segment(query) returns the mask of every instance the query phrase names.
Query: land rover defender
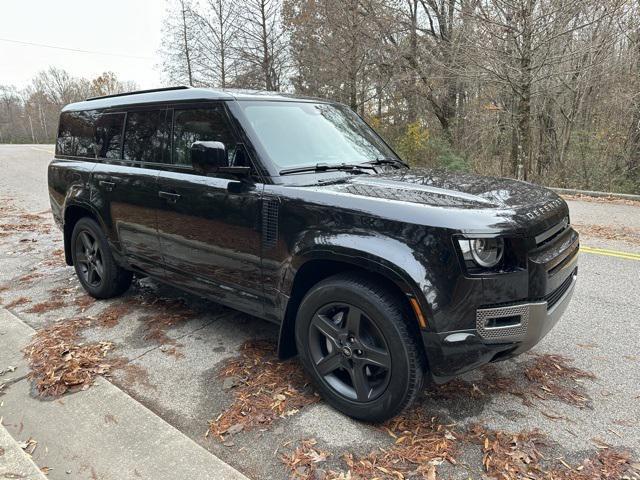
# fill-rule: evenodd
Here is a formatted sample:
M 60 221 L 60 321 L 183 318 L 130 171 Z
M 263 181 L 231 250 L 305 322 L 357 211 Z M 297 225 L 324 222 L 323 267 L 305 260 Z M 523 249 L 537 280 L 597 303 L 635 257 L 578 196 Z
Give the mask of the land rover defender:
M 426 381 L 443 382 L 465 371 L 526 352 L 548 333 L 567 307 L 576 282 L 579 237 L 571 226 L 567 204 L 550 190 L 521 181 L 411 168 L 355 113 L 336 102 L 281 94 L 178 87 L 91 99 L 66 106 L 61 113 L 55 156 L 49 167 L 48 180 L 53 216 L 64 233 L 65 262 L 74 266 L 81 285 L 95 298 L 110 298 L 126 291 L 134 274 L 148 276 L 280 325 L 279 354 L 283 359 L 296 354 L 328 403 L 350 416 L 369 421 L 383 421 L 410 405 Z

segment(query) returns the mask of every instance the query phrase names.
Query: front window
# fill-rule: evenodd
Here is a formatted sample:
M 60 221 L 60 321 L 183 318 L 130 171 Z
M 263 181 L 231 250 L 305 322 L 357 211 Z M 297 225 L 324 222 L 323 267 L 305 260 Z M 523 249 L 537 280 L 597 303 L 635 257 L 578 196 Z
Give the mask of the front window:
M 173 164 L 191 166 L 190 153 L 191 145 L 197 141 L 215 141 L 222 142 L 226 147 L 229 156 L 232 160 L 235 147 L 234 136 L 229 125 L 222 107 L 216 106 L 211 108 L 176 110 L 174 114 L 174 139 Z
M 345 164 L 357 164 L 385 158 L 398 158 L 363 120 L 345 107 L 322 103 L 262 101 L 254 102 L 239 102 L 249 123 L 272 162 L 280 169 L 310 166 L 318 164 L 336 165 Z

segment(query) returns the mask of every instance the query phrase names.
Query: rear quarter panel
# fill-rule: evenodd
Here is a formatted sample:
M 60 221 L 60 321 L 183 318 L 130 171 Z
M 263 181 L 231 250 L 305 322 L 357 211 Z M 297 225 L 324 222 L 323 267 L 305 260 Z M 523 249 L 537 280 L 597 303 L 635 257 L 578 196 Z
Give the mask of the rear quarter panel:
M 49 194 L 53 217 L 58 225 L 62 227 L 64 223 L 64 215 L 65 209 L 70 205 L 79 205 L 90 209 L 91 179 L 91 175 L 96 163 L 78 160 L 71 160 L 54 158 L 51 162 L 48 168 L 48 184 Z

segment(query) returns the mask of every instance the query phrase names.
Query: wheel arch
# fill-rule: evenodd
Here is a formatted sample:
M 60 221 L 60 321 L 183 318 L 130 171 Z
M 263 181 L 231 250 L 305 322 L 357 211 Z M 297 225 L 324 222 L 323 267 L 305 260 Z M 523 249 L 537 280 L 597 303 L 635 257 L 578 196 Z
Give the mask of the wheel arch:
M 95 221 L 104 229 L 104 224 L 95 210 L 91 206 L 84 204 L 74 203 L 66 206 L 64 211 L 63 222 L 63 235 L 65 260 L 66 264 L 70 266 L 72 265 L 71 245 L 71 237 L 75 226 L 81 218 L 89 217 Z
M 288 358 L 297 354 L 295 342 L 295 324 L 298 308 L 303 298 L 310 289 L 319 282 L 338 273 L 350 272 L 366 274 L 367 278 L 377 283 L 382 283 L 393 293 L 397 296 L 415 324 L 419 329 L 419 320 L 415 308 L 415 303 L 412 299 L 417 300 L 418 307 L 424 317 L 428 317 L 428 307 L 420 299 L 422 295 L 417 283 L 403 268 L 380 257 L 356 250 L 338 252 L 331 250 L 318 249 L 295 258 L 291 268 L 295 272 L 290 276 L 291 280 L 289 288 L 284 291 L 290 292 L 279 334 L 278 351 L 280 358 Z

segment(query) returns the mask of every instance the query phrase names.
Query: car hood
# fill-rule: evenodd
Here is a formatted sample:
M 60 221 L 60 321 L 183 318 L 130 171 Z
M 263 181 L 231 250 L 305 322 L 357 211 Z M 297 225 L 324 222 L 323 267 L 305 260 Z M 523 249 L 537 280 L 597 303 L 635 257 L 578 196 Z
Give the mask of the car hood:
M 351 177 L 345 182 L 336 186 L 335 190 L 362 196 L 416 203 L 434 206 L 445 206 L 476 209 L 515 208 L 528 208 L 560 199 L 555 193 L 545 188 L 525 182 L 504 178 L 496 178 L 457 172 L 449 172 L 424 169 L 411 169 L 372 175 Z
M 374 199 L 385 204 L 371 211 L 385 216 L 399 218 L 409 216 L 414 221 L 434 223 L 464 230 L 491 229 L 543 229 L 556 223 L 569 214 L 567 205 L 557 194 L 548 189 L 526 182 L 510 179 L 489 177 L 465 173 L 413 168 L 404 170 L 393 170 L 370 175 L 348 176 L 339 182 L 311 188 L 317 191 L 332 192 L 351 197 L 354 201 L 346 203 L 354 208 L 360 203 L 358 199 Z M 459 214 L 451 214 L 455 209 Z

